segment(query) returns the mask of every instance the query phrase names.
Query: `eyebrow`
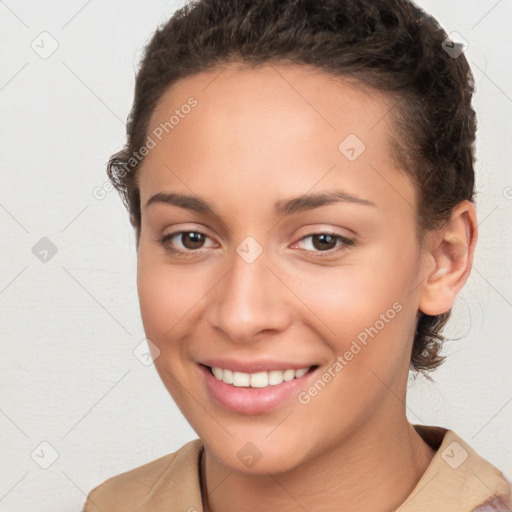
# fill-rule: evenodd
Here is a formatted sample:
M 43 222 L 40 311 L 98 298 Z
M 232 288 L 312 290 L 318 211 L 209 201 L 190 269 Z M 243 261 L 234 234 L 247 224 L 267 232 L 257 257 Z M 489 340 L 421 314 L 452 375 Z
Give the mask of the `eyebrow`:
M 274 213 L 279 216 L 284 216 L 303 211 L 311 210 L 323 206 L 334 203 L 344 202 L 372 206 L 376 206 L 374 202 L 364 199 L 355 197 L 342 191 L 333 191 L 333 192 L 314 194 L 307 194 L 290 199 L 277 201 L 274 206 Z M 218 217 L 219 216 L 208 202 L 195 196 L 173 193 L 159 192 L 150 197 L 146 204 L 146 208 L 152 204 L 161 203 L 171 205 L 205 214 L 211 214 Z

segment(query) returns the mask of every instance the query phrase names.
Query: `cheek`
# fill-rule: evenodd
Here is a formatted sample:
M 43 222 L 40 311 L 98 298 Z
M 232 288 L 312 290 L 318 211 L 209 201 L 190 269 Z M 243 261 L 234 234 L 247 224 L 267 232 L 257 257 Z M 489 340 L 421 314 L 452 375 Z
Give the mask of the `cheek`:
M 154 361 L 154 365 L 162 381 L 179 408 L 183 412 L 187 410 L 188 403 L 187 394 L 183 389 L 183 382 L 187 381 L 187 376 L 184 363 L 187 359 L 185 352 L 188 345 L 180 340 L 185 338 L 183 329 L 185 316 L 190 322 L 189 317 L 197 306 L 201 297 L 206 292 L 198 289 L 198 281 L 185 274 L 182 270 L 178 270 L 156 258 L 151 254 L 140 250 L 137 268 L 137 285 L 142 323 L 146 336 L 158 349 L 158 356 Z
M 327 418 L 338 427 L 350 430 L 389 396 L 389 390 L 402 381 L 402 376 L 407 373 L 409 352 L 411 344 L 411 326 L 415 320 L 415 308 L 409 297 L 409 281 L 414 279 L 414 263 L 397 260 L 394 264 L 393 254 L 389 253 L 389 259 L 384 257 L 385 253 L 381 250 L 379 260 L 370 265 L 355 264 L 349 268 L 329 270 L 322 279 L 319 274 L 301 275 L 301 289 L 296 295 L 307 297 L 307 305 L 315 315 L 312 319 L 314 331 L 323 333 L 323 342 L 329 345 L 332 360 L 320 378 L 330 382 L 324 387 L 316 384 L 304 392 L 303 400 L 311 400 L 318 417 Z
M 307 305 L 323 326 L 322 331 L 336 354 L 342 354 L 350 350 L 358 355 L 352 358 L 362 364 L 380 364 L 383 360 L 398 359 L 410 341 L 411 324 L 415 322 L 416 311 L 411 293 L 417 281 L 417 263 L 413 252 L 408 253 L 380 246 L 366 254 L 364 263 L 353 261 L 349 266 L 337 268 L 322 269 L 323 274 L 318 271 L 301 274 L 300 287 L 296 294 L 307 299 Z
M 182 270 L 177 270 L 171 266 L 140 254 L 137 267 L 137 287 L 142 321 L 148 338 L 158 345 L 161 350 L 167 348 L 165 341 L 174 337 L 182 319 L 197 305 L 204 293 L 200 281 Z

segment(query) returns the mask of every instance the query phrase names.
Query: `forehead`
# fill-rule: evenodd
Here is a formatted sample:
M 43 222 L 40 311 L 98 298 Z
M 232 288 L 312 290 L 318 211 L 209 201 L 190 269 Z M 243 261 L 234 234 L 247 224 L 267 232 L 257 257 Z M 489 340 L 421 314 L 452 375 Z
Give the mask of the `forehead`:
M 167 89 L 158 102 L 151 116 L 149 131 L 168 121 L 171 115 L 194 97 L 198 104 L 191 119 L 200 117 L 202 130 L 197 135 L 229 130 L 230 135 L 250 135 L 257 129 L 260 140 L 265 134 L 261 132 L 262 123 L 266 123 L 266 131 L 274 134 L 273 130 L 282 128 L 282 123 L 287 122 L 287 131 L 277 142 L 282 142 L 284 135 L 291 134 L 308 136 L 315 132 L 319 135 L 332 135 L 334 140 L 349 129 L 358 130 L 361 137 L 381 123 L 388 134 L 389 120 L 387 114 L 392 106 L 391 100 L 382 93 L 347 78 L 335 77 L 313 66 L 286 63 L 276 64 L 267 63 L 256 66 L 233 63 L 212 70 L 191 75 L 180 80 Z M 238 130 L 242 125 L 244 129 L 241 134 Z
M 141 200 L 143 204 L 149 196 L 164 189 L 177 188 L 184 192 L 201 194 L 221 188 L 223 183 L 239 190 L 240 195 L 256 193 L 259 186 L 293 195 L 303 194 L 318 183 L 325 186 L 344 185 L 358 196 L 363 182 L 373 198 L 398 184 L 385 182 L 404 179 L 402 173 L 397 172 L 390 150 L 390 135 L 393 131 L 390 117 L 391 101 L 382 93 L 339 79 L 313 67 L 290 64 L 267 64 L 259 66 L 232 65 L 189 76 L 177 82 L 164 93 L 153 112 L 148 127 L 148 134 L 157 144 L 147 155 L 140 171 Z M 395 175 L 383 180 L 382 173 L 389 173 L 392 168 Z

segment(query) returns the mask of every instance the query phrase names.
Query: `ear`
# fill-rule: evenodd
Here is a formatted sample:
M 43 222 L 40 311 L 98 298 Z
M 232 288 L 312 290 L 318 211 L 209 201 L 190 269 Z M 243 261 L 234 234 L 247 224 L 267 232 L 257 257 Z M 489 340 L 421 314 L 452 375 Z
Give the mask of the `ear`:
M 448 223 L 441 229 L 431 233 L 425 246 L 427 251 L 425 258 L 428 276 L 424 281 L 421 287 L 419 310 L 428 315 L 438 315 L 449 311 L 452 307 L 459 292 L 466 282 L 471 271 L 478 230 L 475 207 L 470 201 L 466 200 L 455 207 Z

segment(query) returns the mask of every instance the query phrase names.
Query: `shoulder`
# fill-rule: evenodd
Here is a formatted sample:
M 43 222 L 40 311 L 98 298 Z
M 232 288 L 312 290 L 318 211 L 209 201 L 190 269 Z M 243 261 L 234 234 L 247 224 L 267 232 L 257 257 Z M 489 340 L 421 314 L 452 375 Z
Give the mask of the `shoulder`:
M 182 478 L 185 485 L 191 480 L 196 478 L 197 472 L 197 463 L 202 444 L 198 438 L 187 443 L 175 452 L 162 457 L 123 473 L 113 476 L 91 490 L 84 505 L 83 512 L 124 512 L 138 509 L 146 504 L 161 487 L 178 478 Z M 193 485 L 196 481 L 190 481 L 188 485 Z
M 474 448 L 466 442 L 454 432 L 449 430 L 440 448 L 440 459 L 445 475 L 450 476 L 450 482 L 460 485 L 464 492 L 474 497 L 475 502 L 480 499 L 482 505 L 493 505 L 497 498 L 503 504 L 510 506 L 511 484 L 505 476 L 503 472 L 486 459 L 476 452 Z
M 511 487 L 509 482 L 501 471 L 487 460 L 478 454 L 473 448 L 453 431 L 440 427 L 413 425 L 424 440 L 437 452 L 426 471 L 409 497 L 398 510 L 409 510 L 409 501 L 414 500 L 414 511 L 441 510 L 447 512 L 463 510 L 483 512 L 494 510 L 493 506 L 510 506 Z

